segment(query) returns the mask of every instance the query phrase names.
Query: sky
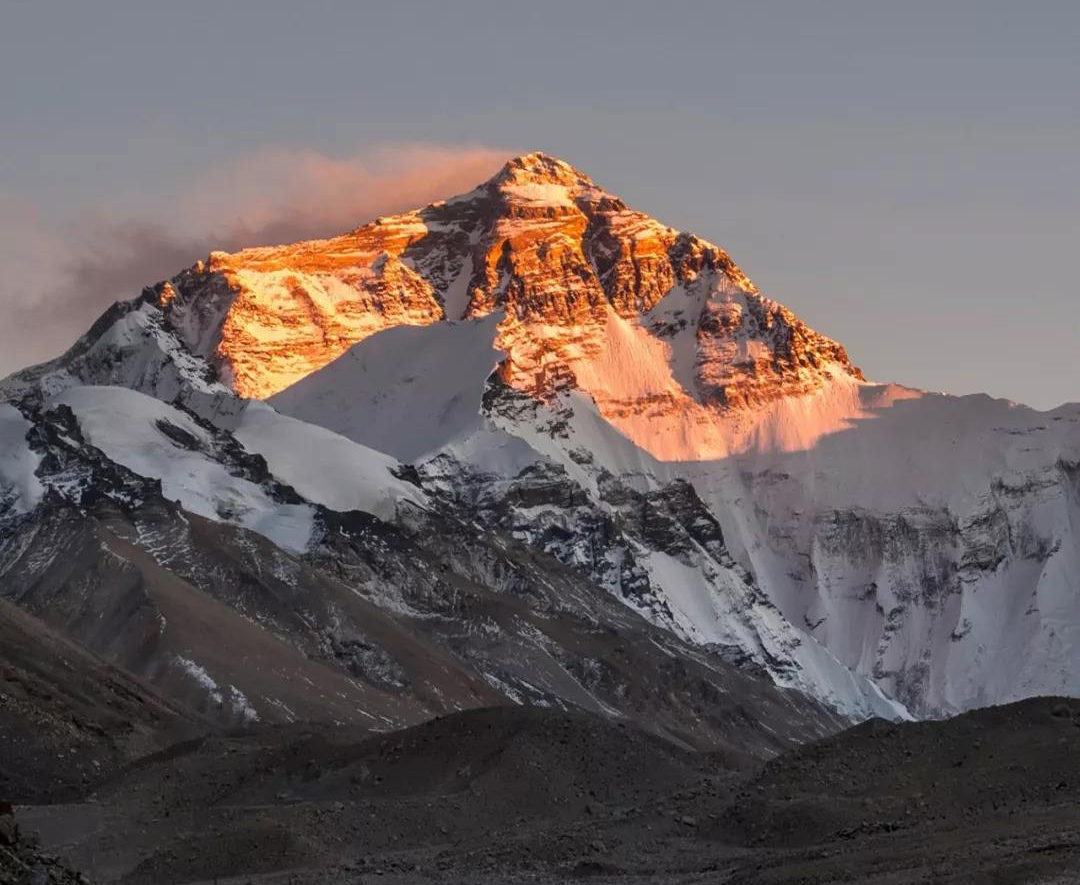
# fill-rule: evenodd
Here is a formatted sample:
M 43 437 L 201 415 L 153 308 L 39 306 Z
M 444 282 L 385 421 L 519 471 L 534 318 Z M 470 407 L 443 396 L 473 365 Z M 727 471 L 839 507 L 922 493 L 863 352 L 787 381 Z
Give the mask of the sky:
M 0 0 L 0 322 L 0 374 L 54 355 L 73 341 L 106 306 L 218 249 L 327 234 L 470 188 L 514 154 L 540 149 L 565 159 L 636 208 L 724 247 L 762 290 L 844 345 L 869 378 L 955 393 L 984 392 L 1045 408 L 1080 399 L 1080 298 L 1075 261 L 1080 238 L 1080 2 L 935 0 L 832 2 L 588 2 L 275 2 Z

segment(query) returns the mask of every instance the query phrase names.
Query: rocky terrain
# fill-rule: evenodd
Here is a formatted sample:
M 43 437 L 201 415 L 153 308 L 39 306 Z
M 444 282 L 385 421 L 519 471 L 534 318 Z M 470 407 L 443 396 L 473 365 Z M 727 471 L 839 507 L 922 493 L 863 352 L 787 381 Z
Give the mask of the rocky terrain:
M 43 623 L 6 602 L 0 600 L 0 635 L 3 651 L 0 661 L 0 754 L 5 762 L 0 769 L 0 795 L 8 802 L 55 801 L 80 792 L 90 782 L 123 766 L 133 759 L 205 730 L 208 722 L 159 696 L 138 680 L 111 666 L 47 628 Z
M 88 881 L 84 874 L 76 870 L 57 856 L 43 852 L 40 842 L 36 837 L 23 831 L 16 820 L 10 807 L 0 810 L 0 882 L 4 885 L 68 885 L 85 885 Z
M 521 706 L 464 711 L 390 734 L 370 734 L 362 729 L 311 725 L 264 727 L 207 735 L 140 759 L 61 804 L 17 807 L 19 826 L 42 835 L 41 852 L 57 853 L 99 882 L 404 883 L 455 882 L 768 883 L 1063 883 L 1079 881 L 1080 705 L 1062 699 L 1036 699 L 939 722 L 897 724 L 874 720 L 759 763 L 743 753 L 688 751 L 637 729 L 588 714 Z

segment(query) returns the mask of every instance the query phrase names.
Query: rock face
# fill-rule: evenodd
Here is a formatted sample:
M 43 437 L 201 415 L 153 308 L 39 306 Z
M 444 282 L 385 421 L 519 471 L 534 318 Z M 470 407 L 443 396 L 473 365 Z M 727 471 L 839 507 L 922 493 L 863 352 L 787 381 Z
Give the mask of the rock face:
M 947 397 L 866 381 L 840 345 L 810 329 L 785 307 L 761 295 L 723 250 L 636 212 L 563 161 L 529 153 L 469 193 L 320 241 L 221 253 L 109 310 L 66 355 L 1 382 L 0 543 L 42 523 L 47 499 L 85 509 L 87 490 L 117 482 L 127 507 L 160 497 L 182 513 L 248 533 L 274 563 L 299 558 L 321 575 L 369 581 L 379 554 L 355 541 L 388 524 L 408 541 L 454 524 L 459 550 L 420 543 L 426 563 L 448 558 L 460 577 L 496 593 L 555 583 L 542 605 L 597 618 L 596 592 L 608 622 L 627 609 L 697 653 L 808 693 L 847 716 L 937 715 L 1038 694 L 1080 694 L 1080 494 L 1080 407 L 1043 414 L 987 397 Z M 560 670 L 574 674 L 576 689 L 550 669 L 542 691 L 520 669 L 533 628 L 510 619 L 508 647 L 453 684 L 461 704 L 495 691 L 519 699 L 590 696 L 602 707 L 626 677 L 596 676 L 614 665 L 551 653 Z M 396 680 L 405 666 L 390 651 L 347 633 L 325 646 L 290 635 L 288 643 L 376 666 Z M 440 598 L 449 588 L 407 570 L 416 600 L 399 597 L 381 574 L 378 605 L 452 618 Z M 381 681 L 365 700 L 399 723 L 439 708 Z M 483 657 L 473 640 L 445 628 L 457 658 Z M 506 545 L 521 545 L 540 560 L 506 564 Z M 308 617 L 336 622 L 340 600 Z M 312 577 L 315 597 L 338 599 Z M 377 521 L 358 530 L 354 513 Z M 186 537 L 175 524 L 162 537 Z

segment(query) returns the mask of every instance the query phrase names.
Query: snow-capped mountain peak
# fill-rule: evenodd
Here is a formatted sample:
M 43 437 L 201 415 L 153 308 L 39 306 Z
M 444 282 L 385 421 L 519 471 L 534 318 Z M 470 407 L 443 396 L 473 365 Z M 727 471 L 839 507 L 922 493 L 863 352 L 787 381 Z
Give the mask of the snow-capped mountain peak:
M 255 530 L 296 551 L 333 529 L 337 512 L 359 510 L 394 522 L 397 499 L 514 538 L 591 581 L 657 625 L 718 656 L 820 697 L 851 716 L 937 714 L 1040 692 L 1080 693 L 1077 573 L 1080 569 L 1080 409 L 1069 407 L 1044 415 L 985 397 L 951 398 L 866 381 L 842 346 L 805 325 L 789 308 L 763 295 L 721 248 L 641 214 L 562 160 L 534 152 L 510 160 L 495 176 L 461 196 L 368 223 L 331 239 L 218 253 L 111 309 L 66 355 L 0 383 L 0 393 L 23 410 L 5 413 L 8 437 L 51 404 L 65 406 L 114 463 L 159 482 L 190 510 Z M 217 454 L 173 453 L 157 424 L 136 441 L 114 435 L 117 408 L 153 412 L 137 398 L 63 391 L 87 385 L 128 387 L 205 421 L 262 464 L 269 486 L 233 481 Z M 20 520 L 35 507 L 34 452 L 20 448 L 0 464 L 0 503 Z M 177 476 L 220 478 L 189 489 Z M 244 504 L 229 506 L 212 485 Z
M 747 412 L 788 397 L 815 393 L 836 380 L 857 381 L 862 377 L 839 345 L 812 330 L 781 305 L 762 296 L 723 250 L 631 209 L 567 163 L 537 152 L 512 159 L 491 179 L 465 195 L 397 216 L 381 218 L 332 239 L 214 254 L 152 290 L 164 322 L 194 355 L 206 359 L 223 383 L 242 396 L 266 398 L 329 363 L 354 344 L 386 328 L 476 318 L 505 311 L 496 343 L 505 356 L 502 376 L 511 386 L 541 397 L 575 386 L 595 398 L 602 412 L 639 443 L 661 457 L 700 457 L 727 453 L 740 440 L 696 437 L 713 412 Z M 661 412 L 688 415 L 679 432 L 691 441 L 679 450 L 649 442 L 657 429 L 638 425 Z M 638 371 L 631 384 L 620 383 L 629 360 Z

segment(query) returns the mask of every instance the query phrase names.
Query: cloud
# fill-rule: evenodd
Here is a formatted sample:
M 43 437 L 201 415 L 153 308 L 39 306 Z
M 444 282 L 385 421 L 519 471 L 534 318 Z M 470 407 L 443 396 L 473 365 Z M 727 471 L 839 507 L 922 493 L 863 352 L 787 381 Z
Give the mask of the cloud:
M 0 377 L 23 366 L 51 358 L 73 343 L 111 302 L 136 296 L 144 286 L 165 279 L 216 249 L 231 251 L 251 245 L 290 242 L 338 234 L 382 215 L 396 213 L 465 191 L 493 174 L 510 153 L 483 147 L 446 147 L 426 145 L 386 146 L 341 160 L 306 150 L 267 149 L 205 171 L 173 192 L 159 195 L 144 211 L 133 217 L 114 217 L 105 208 L 68 222 L 44 220 L 30 203 L 0 196 Z

